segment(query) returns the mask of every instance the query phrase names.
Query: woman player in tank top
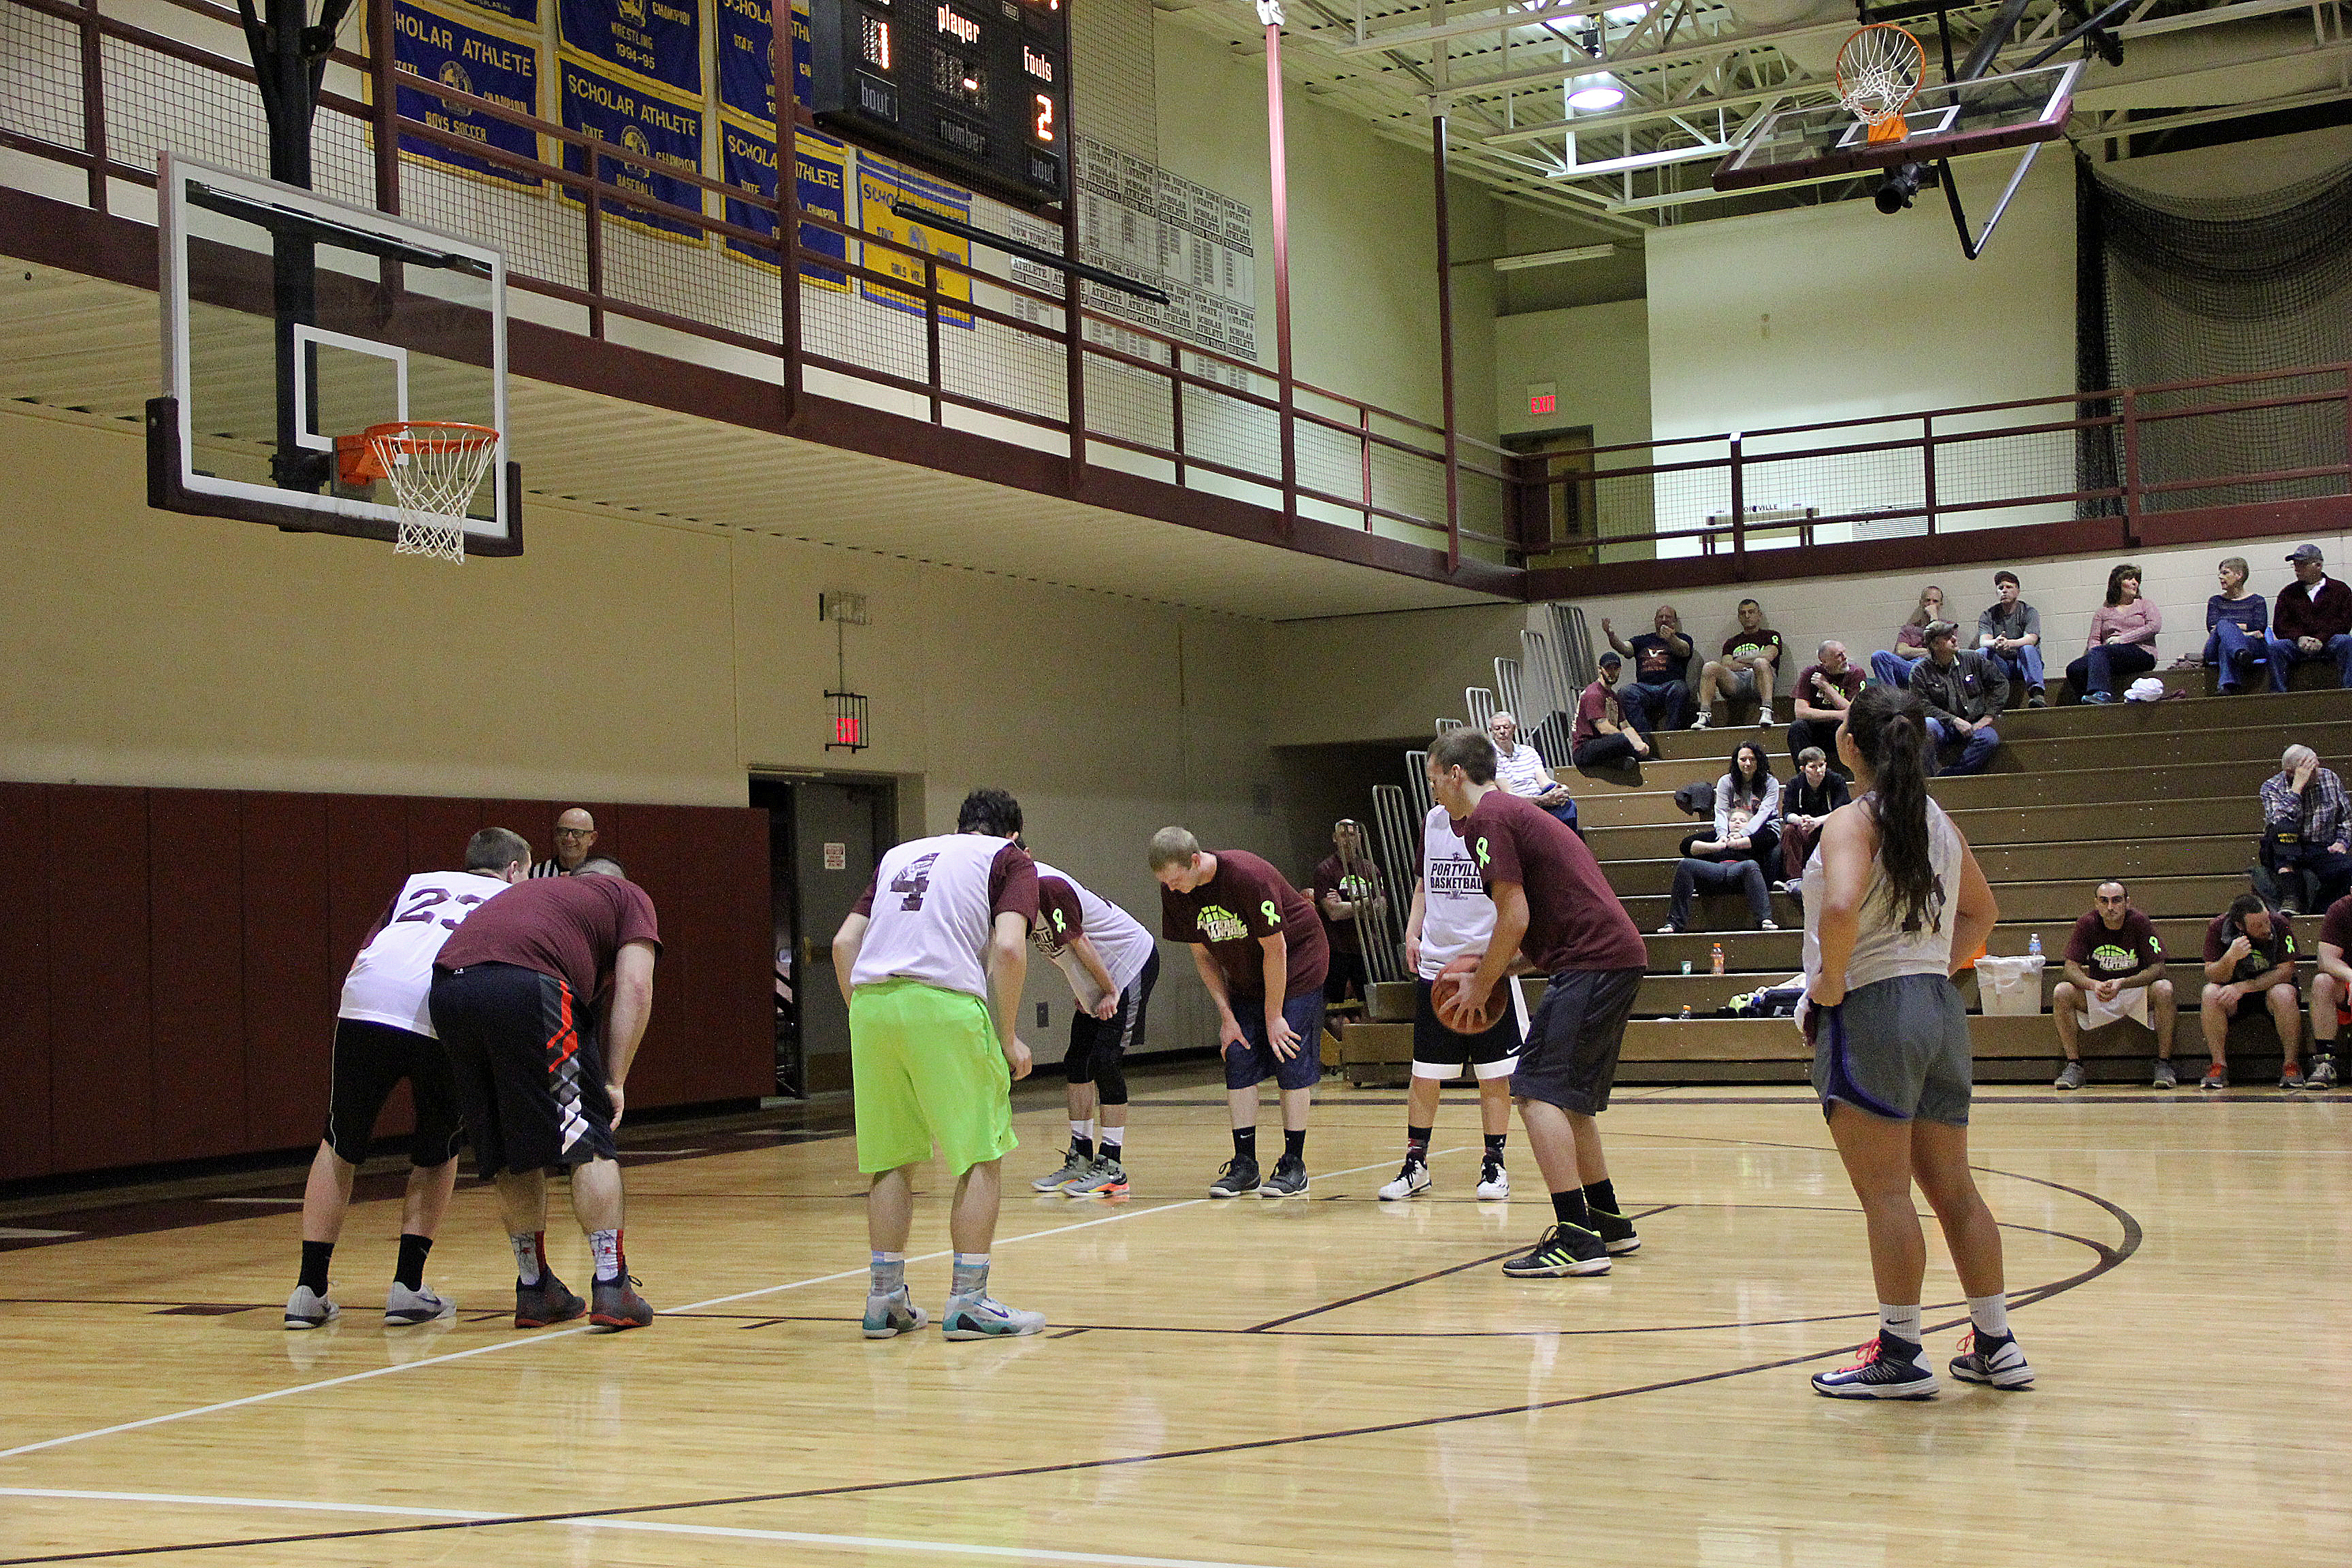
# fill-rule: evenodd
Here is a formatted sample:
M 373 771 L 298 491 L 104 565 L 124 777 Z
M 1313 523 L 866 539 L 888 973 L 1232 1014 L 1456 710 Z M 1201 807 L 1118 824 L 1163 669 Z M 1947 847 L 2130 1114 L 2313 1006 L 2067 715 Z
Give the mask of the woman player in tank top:
M 1910 1191 L 1915 1179 L 1935 1211 L 1968 1298 L 1973 1329 L 1948 1366 L 1954 1377 L 2006 1390 L 2029 1386 L 2034 1376 L 2008 1327 L 2000 1233 L 1970 1173 L 1967 1140 L 1972 1068 L 1965 1005 L 1951 979 L 1955 965 L 1975 953 L 1999 915 L 1994 898 L 1962 834 L 1926 791 L 1927 746 L 1924 705 L 1910 692 L 1874 684 L 1855 700 L 1835 735 L 1839 756 L 1854 773 L 1857 798 L 1828 817 L 1804 879 L 1806 996 L 1799 1020 L 1815 1051 L 1811 1075 L 1834 1141 L 1865 1215 L 1879 1307 L 1879 1331 L 1853 1365 L 1812 1377 L 1814 1390 L 1829 1397 L 1930 1399 L 1938 1380 L 1924 1358 L 1920 1310 L 1926 1245 Z

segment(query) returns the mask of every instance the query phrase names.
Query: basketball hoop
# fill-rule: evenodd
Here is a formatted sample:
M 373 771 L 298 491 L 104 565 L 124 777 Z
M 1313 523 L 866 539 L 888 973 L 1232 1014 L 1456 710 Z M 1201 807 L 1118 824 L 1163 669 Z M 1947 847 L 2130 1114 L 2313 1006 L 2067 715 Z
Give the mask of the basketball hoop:
M 1903 111 L 1918 91 L 1923 78 L 1926 52 L 1916 37 L 1897 25 L 1874 24 L 1857 29 L 1840 50 L 1835 66 L 1835 79 L 1842 105 L 1869 127 L 1867 142 L 1876 143 L 1904 141 L 1909 133 Z
M 499 431 L 488 426 L 452 422 L 412 421 L 373 426 L 357 436 L 338 437 L 339 473 L 344 484 L 355 486 L 379 481 L 389 484 L 399 520 L 394 552 L 421 554 L 460 564 L 464 563 L 467 511 L 497 455 Z

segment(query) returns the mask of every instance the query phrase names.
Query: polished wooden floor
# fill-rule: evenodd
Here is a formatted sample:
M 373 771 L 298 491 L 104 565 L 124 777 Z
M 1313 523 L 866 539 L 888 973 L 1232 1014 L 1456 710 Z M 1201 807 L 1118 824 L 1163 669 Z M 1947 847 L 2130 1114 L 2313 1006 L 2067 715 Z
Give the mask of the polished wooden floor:
M 175 1564 L 860 1563 L 1835 1565 L 2181 1563 L 2340 1565 L 2352 1559 L 2352 1097 L 1989 1089 L 1979 1103 L 1974 1151 L 2005 1232 L 2016 1325 L 2041 1382 L 2017 1395 L 1951 1384 L 1929 1405 L 1855 1405 L 1816 1398 L 1804 1380 L 1873 1332 L 1861 1223 L 1816 1110 L 1794 1090 L 1628 1091 L 1606 1120 L 1617 1184 L 1647 1244 L 1601 1280 L 1509 1281 L 1494 1266 L 1549 1213 L 1517 1134 L 1510 1204 L 1475 1202 L 1475 1110 L 1450 1093 L 1432 1199 L 1379 1204 L 1400 1142 L 1401 1095 L 1334 1089 L 1317 1108 L 1311 1200 L 1208 1202 L 1200 1194 L 1225 1149 L 1221 1096 L 1204 1074 L 1156 1078 L 1135 1107 L 1130 1201 L 1105 1206 L 1026 1194 L 1063 1136 L 1056 1097 L 1026 1094 L 995 1274 L 1001 1296 L 1051 1315 L 1046 1335 L 1005 1344 L 862 1341 L 863 1209 L 846 1141 L 740 1126 L 663 1140 L 629 1172 L 631 1263 L 664 1315 L 649 1331 L 611 1336 L 507 1327 L 508 1261 L 487 1196 L 462 1191 L 428 1275 L 465 1308 L 452 1323 L 386 1331 L 376 1310 L 399 1211 L 383 1199 L 356 1208 L 336 1268 L 344 1321 L 318 1334 L 281 1331 L 298 1226 L 283 1185 L 225 1204 L 211 1222 L 16 1245 L 0 1262 L 0 1563 L 112 1559 Z M 1929 1272 L 1931 1348 L 1948 1356 L 1965 1314 L 1939 1254 Z M 944 1247 L 940 1181 L 925 1184 L 917 1245 Z M 89 1222 L 14 1206 L 0 1238 Z M 936 1308 L 948 1267 L 935 1253 L 909 1266 L 919 1297 Z M 575 1233 L 557 1258 L 575 1283 L 587 1273 Z

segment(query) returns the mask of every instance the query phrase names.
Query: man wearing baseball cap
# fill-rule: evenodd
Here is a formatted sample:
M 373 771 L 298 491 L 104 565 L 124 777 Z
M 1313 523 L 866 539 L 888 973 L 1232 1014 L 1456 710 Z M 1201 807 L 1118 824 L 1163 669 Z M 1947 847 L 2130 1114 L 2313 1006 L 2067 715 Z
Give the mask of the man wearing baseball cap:
M 2266 636 L 2272 690 L 2284 692 L 2293 664 L 2325 658 L 2336 664 L 2341 687 L 2352 688 L 2352 586 L 2326 576 L 2323 553 L 2317 545 L 2306 542 L 2297 545 L 2284 559 L 2294 568 L 2294 581 L 2281 590 L 2275 601 L 2271 626 Z
M 1650 753 L 1649 742 L 1627 721 L 1614 686 L 1620 676 L 1622 660 L 1615 651 L 1602 651 L 1597 662 L 1597 678 L 1580 693 L 1571 732 L 1571 763 L 1579 768 L 1590 768 L 1646 758 Z

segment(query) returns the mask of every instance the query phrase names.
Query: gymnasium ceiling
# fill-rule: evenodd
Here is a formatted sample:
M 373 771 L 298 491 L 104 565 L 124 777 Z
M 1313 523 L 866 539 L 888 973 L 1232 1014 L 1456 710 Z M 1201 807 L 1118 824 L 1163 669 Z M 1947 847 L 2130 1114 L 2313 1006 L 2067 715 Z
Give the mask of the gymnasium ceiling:
M 1286 0 L 1285 77 L 1295 91 L 1370 122 L 1381 135 L 1426 150 L 1433 112 L 1446 111 L 1454 167 L 1507 197 L 1574 220 L 1595 240 L 1636 237 L 1650 226 L 1726 210 L 1706 182 L 1724 153 L 1772 110 L 1832 102 L 1833 57 L 1858 23 L 1853 0 L 1477 0 L 1415 5 L 1387 0 Z M 2092 55 L 2076 97 L 2069 136 L 2095 154 L 2127 124 L 2131 134 L 2352 101 L 2352 0 L 2129 0 L 2105 26 L 2123 52 L 2119 68 Z M 1992 68 L 2016 68 L 2103 7 L 2098 0 L 2026 0 L 2021 22 Z M 1263 52 L 1263 31 L 1251 0 L 1153 0 L 1160 12 L 1250 54 Z M 1869 20 L 1900 20 L 1920 36 L 1939 80 L 1934 4 L 1870 6 Z M 1997 4 L 1955 4 L 1947 14 L 1958 59 L 2000 10 Z M 1572 111 L 1564 101 L 1570 82 L 1607 75 L 1625 95 L 1615 108 Z

